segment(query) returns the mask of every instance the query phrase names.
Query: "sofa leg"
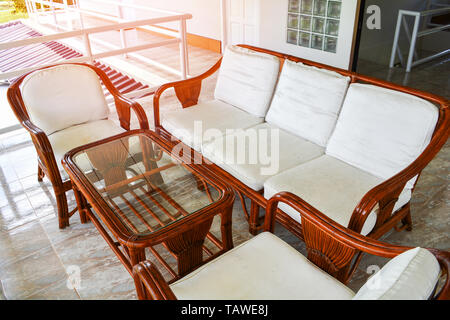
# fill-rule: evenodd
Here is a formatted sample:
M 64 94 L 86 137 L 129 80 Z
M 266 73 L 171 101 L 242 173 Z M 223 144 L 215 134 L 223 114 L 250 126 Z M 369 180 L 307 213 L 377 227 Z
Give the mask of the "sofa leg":
M 38 163 L 38 169 L 37 178 L 39 182 L 43 182 L 42 181 L 45 175 L 44 171 L 42 169 Z
M 404 218 L 402 220 L 403 225 L 406 226 L 406 230 L 408 231 L 412 231 L 412 219 L 410 209 L 408 205 L 408 212 Z
M 249 223 L 249 231 L 252 235 L 256 235 L 258 233 L 259 219 L 259 212 L 260 206 L 253 200 L 251 200 L 250 216 Z
M 411 231 L 412 231 L 412 221 L 410 209 L 410 205 L 408 203 L 407 206 L 400 210 L 406 210 L 407 212 L 403 218 L 401 220 L 401 226 L 394 226 L 394 229 L 399 232 L 404 230 Z

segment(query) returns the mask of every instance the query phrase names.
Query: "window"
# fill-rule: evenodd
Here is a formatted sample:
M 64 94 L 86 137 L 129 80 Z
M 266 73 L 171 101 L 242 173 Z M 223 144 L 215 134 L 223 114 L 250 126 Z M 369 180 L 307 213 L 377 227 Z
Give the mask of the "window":
M 287 42 L 291 44 L 329 52 L 336 53 L 337 49 L 341 11 L 341 0 L 289 0 L 287 24 Z

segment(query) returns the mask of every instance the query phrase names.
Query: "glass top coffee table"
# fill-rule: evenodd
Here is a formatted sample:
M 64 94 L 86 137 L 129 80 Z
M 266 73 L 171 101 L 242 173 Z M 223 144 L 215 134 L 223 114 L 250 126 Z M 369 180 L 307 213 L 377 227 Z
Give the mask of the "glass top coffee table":
M 234 192 L 209 170 L 207 164 L 198 164 L 190 163 L 191 156 L 174 153 L 172 145 L 151 131 L 145 130 L 134 130 L 71 150 L 64 157 L 63 164 L 71 179 L 80 214 L 85 218 L 87 215 L 131 274 L 134 265 L 146 259 L 145 250 L 146 247 L 176 280 L 188 273 L 206 260 L 211 259 L 233 247 L 231 232 L 231 218 Z M 177 273 L 153 247 L 161 243 L 177 260 Z M 215 215 L 220 215 L 221 240 L 209 232 Z M 203 244 L 207 237 L 220 251 L 214 253 Z M 90 210 L 91 205 L 96 213 Z

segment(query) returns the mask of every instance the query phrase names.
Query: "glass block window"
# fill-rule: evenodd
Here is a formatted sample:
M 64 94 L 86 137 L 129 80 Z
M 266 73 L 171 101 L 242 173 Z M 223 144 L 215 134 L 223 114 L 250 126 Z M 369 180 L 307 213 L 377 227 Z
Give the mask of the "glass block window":
M 287 42 L 291 44 L 329 52 L 336 53 L 338 42 L 340 18 L 341 12 L 342 0 L 289 0 L 287 27 Z

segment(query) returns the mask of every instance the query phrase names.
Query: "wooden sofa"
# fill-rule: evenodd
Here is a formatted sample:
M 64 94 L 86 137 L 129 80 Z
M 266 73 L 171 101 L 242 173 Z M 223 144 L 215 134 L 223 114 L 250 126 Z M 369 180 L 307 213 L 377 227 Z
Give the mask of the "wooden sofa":
M 287 299 L 285 300 L 320 300 L 324 299 L 341 300 L 405 300 L 450 299 L 449 269 L 450 265 L 450 253 L 434 249 L 414 248 L 390 245 L 361 235 L 341 226 L 293 194 L 280 192 L 268 201 L 264 232 L 192 271 L 182 278 L 178 277 L 167 283 L 154 265 L 148 260 L 134 266 L 133 274 L 139 299 L 158 300 L 242 300 Z M 275 218 L 280 214 L 276 209 L 279 202 L 292 206 L 301 217 L 307 251 L 307 257 L 273 234 Z M 346 285 L 356 265 L 354 256 L 362 252 L 391 259 L 355 293 Z M 440 279 L 445 280 L 439 284 Z
M 449 101 L 438 96 L 288 55 L 250 46 L 241 45 L 228 47 L 223 57 L 207 72 L 191 79 L 165 84 L 158 89 L 154 96 L 155 131 L 176 143 L 180 143 L 197 158 L 200 152 L 204 159 L 212 162 L 211 168 L 231 185 L 240 197 L 250 230 L 255 235 L 262 227 L 259 212 L 261 207 L 266 209 L 268 198 L 279 192 L 286 191 L 294 193 L 335 221 L 354 231 L 376 239 L 394 227 L 398 230 L 411 230 L 410 200 L 418 176 L 445 143 L 449 134 Z M 277 173 L 264 176 L 260 172 L 262 164 L 239 164 L 227 162 L 227 156 L 222 153 L 228 137 L 227 130 L 241 130 L 244 136 L 251 131 L 279 129 L 279 164 Z M 276 219 L 289 230 L 302 238 L 301 219 L 292 208 L 280 203 L 281 212 Z M 160 115 L 160 97 L 167 89 L 173 89 L 182 106 L 180 110 Z M 214 100 L 199 103 L 202 81 L 219 71 Z M 202 129 L 214 129 L 219 135 L 212 138 L 200 135 L 195 131 L 196 121 L 201 121 Z M 251 199 L 250 210 L 245 205 L 244 197 Z

